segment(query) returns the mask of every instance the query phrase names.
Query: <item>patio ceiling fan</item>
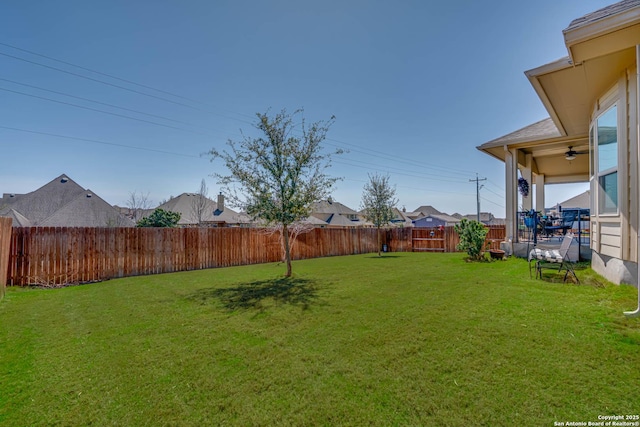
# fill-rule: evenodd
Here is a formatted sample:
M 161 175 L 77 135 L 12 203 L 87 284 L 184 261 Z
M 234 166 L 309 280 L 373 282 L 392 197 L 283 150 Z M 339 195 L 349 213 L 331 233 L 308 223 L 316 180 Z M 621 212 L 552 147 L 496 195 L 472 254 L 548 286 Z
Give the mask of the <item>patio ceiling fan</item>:
M 589 152 L 587 151 L 579 151 L 573 150 L 573 146 L 569 146 L 567 152 L 565 152 L 565 159 L 570 161 L 575 159 L 576 157 L 576 155 L 582 154 L 586 154 Z

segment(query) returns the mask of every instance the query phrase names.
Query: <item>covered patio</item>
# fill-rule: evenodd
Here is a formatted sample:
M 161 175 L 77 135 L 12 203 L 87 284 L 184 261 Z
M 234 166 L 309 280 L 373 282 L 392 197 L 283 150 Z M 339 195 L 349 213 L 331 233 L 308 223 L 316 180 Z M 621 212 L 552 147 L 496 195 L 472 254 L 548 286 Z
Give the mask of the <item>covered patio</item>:
M 505 166 L 506 236 L 513 246 L 506 249 L 520 256 L 526 256 L 527 250 L 531 245 L 532 236 L 522 230 L 524 225 L 521 212 L 535 211 L 542 216 L 546 215 L 545 204 L 545 189 L 547 185 L 589 182 L 589 139 L 587 133 L 576 136 L 563 136 L 551 118 L 548 118 L 479 146 L 478 149 L 504 162 Z M 526 196 L 521 194 L 521 205 L 519 201 L 518 182 L 519 175 L 528 183 L 529 191 Z M 560 239 L 547 237 L 540 236 L 539 243 L 547 245 L 559 245 Z M 588 258 L 588 239 L 584 239 L 587 247 L 582 258 Z

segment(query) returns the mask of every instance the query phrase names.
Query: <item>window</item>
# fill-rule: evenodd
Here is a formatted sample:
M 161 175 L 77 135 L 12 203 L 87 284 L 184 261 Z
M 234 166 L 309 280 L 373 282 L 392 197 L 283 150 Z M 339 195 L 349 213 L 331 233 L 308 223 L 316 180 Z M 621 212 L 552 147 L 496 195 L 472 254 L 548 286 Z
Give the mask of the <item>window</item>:
M 617 107 L 615 104 L 596 119 L 596 128 L 594 145 L 596 149 L 597 171 L 598 195 L 598 210 L 600 214 L 605 213 L 617 213 L 618 209 L 618 137 L 617 111 Z

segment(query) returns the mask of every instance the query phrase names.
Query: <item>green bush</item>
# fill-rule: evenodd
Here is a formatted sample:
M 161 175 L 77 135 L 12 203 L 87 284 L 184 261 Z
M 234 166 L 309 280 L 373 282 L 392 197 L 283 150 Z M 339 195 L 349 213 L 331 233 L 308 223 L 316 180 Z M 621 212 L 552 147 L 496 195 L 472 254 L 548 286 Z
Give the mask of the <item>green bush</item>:
M 158 208 L 150 215 L 138 221 L 137 227 L 176 227 L 179 220 L 180 220 L 181 214 L 176 212 L 166 211 L 162 209 Z
M 483 224 L 475 220 L 470 220 L 463 218 L 459 223 L 455 225 L 455 231 L 459 234 L 460 242 L 456 247 L 457 250 L 466 251 L 470 259 L 479 260 L 483 258 L 484 254 L 484 250 L 485 240 L 488 230 Z

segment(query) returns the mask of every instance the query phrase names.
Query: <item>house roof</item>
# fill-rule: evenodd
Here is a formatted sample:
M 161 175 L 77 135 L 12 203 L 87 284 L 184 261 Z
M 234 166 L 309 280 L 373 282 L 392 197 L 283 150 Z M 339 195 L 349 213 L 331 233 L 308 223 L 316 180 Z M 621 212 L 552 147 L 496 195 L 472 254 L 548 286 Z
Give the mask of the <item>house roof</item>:
M 367 225 L 371 225 L 368 222 L 362 221 L 359 217 L 355 220 L 352 220 L 346 216 L 342 214 L 337 213 L 335 214 L 331 214 L 327 221 L 326 221 L 328 225 L 334 226 L 351 227 L 355 227 Z
M 308 224 L 315 226 L 324 226 L 328 225 L 328 223 L 312 215 L 311 215 L 300 222 Z
M 564 31 L 567 32 L 580 28 L 619 13 L 624 12 L 630 9 L 640 6 L 640 0 L 624 0 L 587 14 L 581 17 L 574 19 Z
M 559 204 L 563 209 L 568 208 L 583 208 L 585 209 L 590 207 L 590 191 L 588 190 L 575 196 L 560 203 Z
M 318 213 L 329 214 L 349 214 L 353 215 L 359 213 L 354 210 L 341 203 L 331 200 L 324 200 L 317 202 L 313 203 L 311 210 L 314 214 Z
M 480 215 L 480 222 L 487 223 L 494 219 L 495 218 L 492 213 L 485 212 L 481 212 Z M 469 220 L 477 220 L 478 216 L 477 213 L 475 214 L 469 214 L 462 216 L 461 217 L 461 218 L 465 218 Z
M 449 215 L 445 214 L 431 214 L 426 217 L 431 217 L 444 221 L 448 223 L 457 223 L 461 221 L 459 219 Z
M 89 227 L 132 227 L 136 225 L 132 220 L 122 215 L 112 206 L 90 190 L 84 190 L 72 200 L 57 210 L 51 215 L 38 223 L 39 226 Z
M 0 215 L 1 216 L 8 217 L 12 218 L 12 226 L 17 227 L 31 227 L 32 225 L 31 221 L 25 217 L 17 211 L 13 209 L 9 209 Z
M 247 215 L 241 214 L 225 206 L 222 211 L 218 211 L 218 204 L 212 200 L 201 195 L 197 193 L 183 193 L 158 206 L 158 208 L 168 211 L 180 213 L 181 216 L 178 225 L 191 225 L 198 224 L 197 205 L 202 202 L 203 209 L 201 222 L 221 222 L 231 224 L 248 223 L 250 220 Z
M 40 222 L 74 199 L 79 195 L 86 191 L 64 173 L 38 189 L 17 198 L 15 202 L 11 203 L 10 207 L 29 219 L 33 225 L 40 225 Z
M 589 152 L 588 135 L 592 111 L 597 99 L 604 94 L 626 69 L 635 63 L 635 46 L 640 44 L 640 0 L 624 0 L 573 20 L 563 32 L 568 56 L 524 72 L 549 114 L 548 118 L 483 144 L 476 148 L 504 162 L 509 149 L 518 149 L 518 166 L 530 167 L 533 173 L 545 176 L 545 183 L 559 183 L 584 182 L 588 180 L 589 168 L 588 156 L 580 155 L 568 162 L 564 155 L 570 148 L 579 152 Z
M 391 220 L 391 224 L 398 226 L 400 225 L 407 226 L 411 226 L 413 223 L 411 218 L 409 217 L 407 213 L 397 208 L 393 208 L 394 216 L 395 217 Z
M 432 206 L 430 205 L 424 205 L 415 209 L 414 212 L 420 212 L 426 215 L 434 214 L 439 215 L 443 214 L 443 213 Z
M 503 148 L 506 145 L 511 145 L 523 142 L 529 142 L 559 138 L 562 136 L 551 118 L 547 118 L 535 123 L 485 143 L 478 147 L 479 149 L 484 150 L 495 147 Z

